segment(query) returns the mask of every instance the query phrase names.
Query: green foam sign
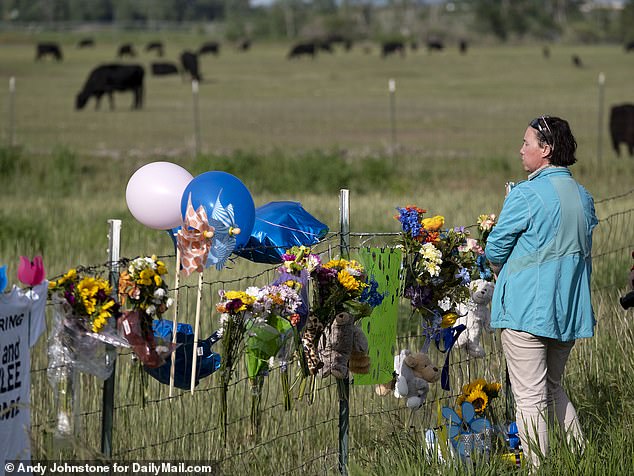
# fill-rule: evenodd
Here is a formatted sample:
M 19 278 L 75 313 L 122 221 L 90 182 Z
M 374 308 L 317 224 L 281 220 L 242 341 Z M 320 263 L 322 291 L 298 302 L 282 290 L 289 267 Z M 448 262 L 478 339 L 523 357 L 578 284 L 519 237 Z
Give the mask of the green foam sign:
M 385 248 L 364 248 L 359 250 L 359 260 L 366 270 L 369 276 L 373 277 L 378 283 L 378 291 L 385 294 L 382 304 L 374 309 L 371 315 L 360 320 L 360 326 L 368 338 L 369 352 L 371 363 L 369 374 L 354 374 L 353 385 L 370 385 L 386 383 L 391 380 L 394 368 L 394 357 L 396 350 L 396 341 L 399 297 L 398 293 L 400 284 L 399 279 L 402 253 L 399 249 Z

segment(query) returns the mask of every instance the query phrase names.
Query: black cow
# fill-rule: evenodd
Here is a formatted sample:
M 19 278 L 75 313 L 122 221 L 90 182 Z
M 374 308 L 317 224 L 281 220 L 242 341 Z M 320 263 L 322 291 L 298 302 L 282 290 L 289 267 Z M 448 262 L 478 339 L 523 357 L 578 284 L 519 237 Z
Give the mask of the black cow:
M 82 90 L 76 97 L 76 109 L 83 109 L 90 97 L 95 95 L 96 101 L 96 109 L 99 108 L 101 97 L 105 94 L 109 95 L 110 109 L 114 109 L 114 104 L 113 91 L 132 91 L 134 95 L 134 100 L 132 106 L 133 110 L 142 108 L 144 87 L 144 68 L 139 65 L 113 64 L 107 64 L 96 67 L 90 74 Z
M 441 51 L 444 49 L 444 45 L 442 41 L 438 39 L 429 39 L 426 44 L 428 52 L 430 52 L 430 53 L 435 50 L 437 51 Z
M 158 41 L 154 41 L 148 43 L 145 48 L 145 52 L 156 51 L 158 57 L 163 57 L 164 53 L 164 46 L 162 42 Z
M 387 41 L 382 44 L 382 57 L 386 57 L 391 54 L 396 54 L 394 53 L 399 52 L 403 58 L 405 55 L 405 47 L 403 41 Z
M 620 156 L 619 146 L 621 142 L 626 143 L 630 156 L 634 156 L 634 104 L 626 104 L 616 105 L 611 108 L 609 126 L 613 147 L 617 155 Z
M 203 44 L 199 49 L 198 54 L 203 54 L 210 53 L 216 56 L 218 56 L 220 51 L 220 44 L 214 41 L 210 41 Z
M 571 59 L 573 66 L 580 68 L 584 67 L 583 66 L 583 63 L 581 59 L 578 55 L 572 55 Z
M 317 45 L 313 42 L 306 42 L 304 43 L 299 43 L 293 46 L 289 52 L 287 56 L 288 59 L 298 58 L 304 55 L 310 56 L 314 59 L 317 53 Z
M 151 70 L 153 75 L 158 76 L 168 75 L 173 74 L 178 74 L 179 72 L 177 65 L 171 62 L 153 62 L 151 65 Z
M 62 52 L 60 47 L 57 43 L 53 42 L 42 42 L 37 44 L 36 49 L 36 54 L 35 61 L 39 60 L 46 56 L 50 55 L 58 61 L 61 61 L 63 57 Z
M 83 39 L 82 39 L 78 42 L 77 47 L 78 48 L 94 47 L 95 46 L 95 42 L 93 38 L 85 38 Z
M 460 39 L 459 42 L 459 50 L 460 54 L 466 54 L 468 49 L 468 42 L 464 39 Z
M 126 43 L 119 46 L 117 54 L 118 57 L 121 58 L 125 56 L 135 57 L 136 55 L 135 49 L 134 49 L 133 45 L 129 43 Z
M 626 52 L 633 51 L 634 49 L 634 40 L 627 42 L 624 47 Z
M 237 42 L 236 47 L 238 51 L 240 51 L 245 52 L 249 50 L 252 44 L 251 40 L 247 38 L 248 39 L 242 39 Z
M 186 72 L 190 74 L 192 80 L 202 81 L 202 78 L 199 72 L 199 63 L 197 54 L 186 50 L 180 55 L 180 59 L 183 72 Z
M 550 57 L 550 48 L 547 46 L 543 46 L 542 51 L 542 56 L 547 59 Z

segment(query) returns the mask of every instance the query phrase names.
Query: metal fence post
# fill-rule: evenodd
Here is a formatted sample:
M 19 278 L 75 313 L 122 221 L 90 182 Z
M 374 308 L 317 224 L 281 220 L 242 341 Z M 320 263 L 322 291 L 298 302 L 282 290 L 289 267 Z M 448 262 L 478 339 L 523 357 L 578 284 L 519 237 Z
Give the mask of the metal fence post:
M 349 405 L 349 378 L 337 379 L 337 385 L 339 400 L 339 471 L 343 476 L 347 476 L 348 456 Z M 340 216 L 340 253 L 341 257 L 349 258 L 350 252 L 350 218 L 349 195 L 349 190 L 345 189 L 340 189 L 340 204 L 339 208 Z
M 101 452 L 107 457 L 111 457 L 112 453 L 112 442 L 115 380 L 116 368 L 116 359 L 113 363 L 113 369 L 111 374 L 107 380 L 105 380 L 103 388 L 102 415 Z M 108 235 L 109 243 L 108 249 L 109 275 L 109 281 L 112 288 L 113 297 L 118 301 L 117 295 L 119 275 L 120 243 L 121 220 L 115 219 L 108 219 L 109 229 Z M 115 351 L 114 347 L 108 344 L 107 347 L 107 356 Z

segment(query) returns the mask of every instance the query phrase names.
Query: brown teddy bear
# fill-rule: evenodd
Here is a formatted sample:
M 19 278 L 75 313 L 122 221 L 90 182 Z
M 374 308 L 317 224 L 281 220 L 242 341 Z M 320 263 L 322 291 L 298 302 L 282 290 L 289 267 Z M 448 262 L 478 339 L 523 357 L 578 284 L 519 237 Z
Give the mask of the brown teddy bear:
M 378 395 L 386 395 L 393 390 L 394 394 L 397 398 L 405 398 L 407 407 L 413 410 L 417 410 L 424 404 L 429 388 L 429 384 L 437 381 L 440 377 L 441 372 L 431 361 L 426 353 L 422 352 L 413 353 L 409 350 L 402 350 L 399 355 L 394 357 L 395 378 L 386 384 L 378 385 L 375 390 Z
M 362 330 L 354 324 L 354 319 L 352 315 L 346 312 L 340 312 L 335 318 L 331 326 L 324 331 L 325 343 L 320 353 L 324 365 L 320 371 L 323 378 L 332 375 L 337 378 L 344 379 L 348 377 L 348 372 L 359 373 L 369 373 L 370 359 L 368 355 L 368 341 Z

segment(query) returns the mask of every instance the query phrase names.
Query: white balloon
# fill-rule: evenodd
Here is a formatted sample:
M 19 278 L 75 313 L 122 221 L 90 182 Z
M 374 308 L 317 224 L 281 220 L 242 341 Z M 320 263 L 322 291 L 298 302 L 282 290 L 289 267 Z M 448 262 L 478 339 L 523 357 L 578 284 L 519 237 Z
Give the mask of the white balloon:
M 165 230 L 177 227 L 182 224 L 181 203 L 182 194 L 193 177 L 187 170 L 175 164 L 168 162 L 154 162 L 145 165 L 138 169 L 129 179 L 126 190 L 126 201 L 131 214 L 141 223 L 151 228 Z

